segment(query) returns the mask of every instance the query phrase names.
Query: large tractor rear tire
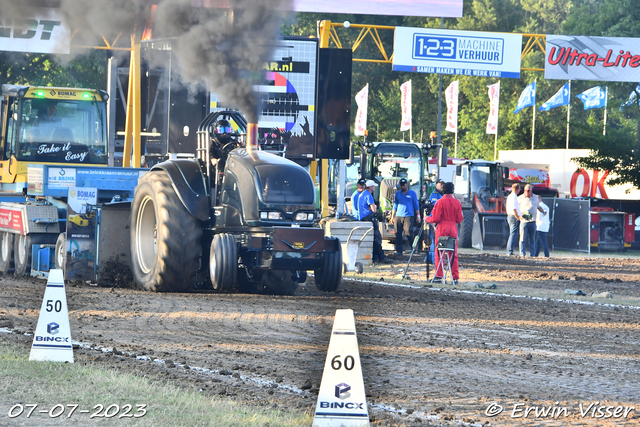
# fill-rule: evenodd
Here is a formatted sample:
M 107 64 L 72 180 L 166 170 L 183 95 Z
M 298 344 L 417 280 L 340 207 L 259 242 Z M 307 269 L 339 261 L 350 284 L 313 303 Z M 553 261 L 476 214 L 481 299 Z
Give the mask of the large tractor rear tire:
M 236 241 L 233 235 L 223 233 L 214 235 L 211 245 L 209 260 L 209 267 L 211 283 L 214 290 L 220 292 L 230 291 L 235 285 L 237 281 L 238 265 L 238 253 Z
M 337 252 L 329 251 L 325 251 L 324 254 L 323 267 L 314 271 L 315 277 L 315 283 L 319 290 L 326 292 L 335 292 L 341 283 L 342 275 L 342 262 L 341 245 L 337 244 L 338 250 Z M 329 239 L 338 239 L 333 237 Z
M 175 191 L 168 176 L 162 171 L 152 171 L 146 173 L 140 180 L 136 188 L 132 204 L 131 227 L 131 251 L 132 271 L 136 284 L 141 289 L 158 292 L 182 292 L 190 290 L 195 283 L 202 250 L 201 245 L 202 229 L 198 220 L 187 211 Z
M 464 209 L 463 212 L 463 222 L 459 225 L 458 236 L 459 246 L 463 248 L 471 248 L 472 244 L 472 237 L 473 225 L 474 211 L 471 209 Z
M 3 275 L 7 275 L 14 268 L 13 258 L 14 234 L 7 232 L 0 232 L 0 271 Z
M 14 276 L 24 276 L 31 273 L 31 236 L 27 235 L 16 235 L 14 238 L 14 265 L 15 267 Z

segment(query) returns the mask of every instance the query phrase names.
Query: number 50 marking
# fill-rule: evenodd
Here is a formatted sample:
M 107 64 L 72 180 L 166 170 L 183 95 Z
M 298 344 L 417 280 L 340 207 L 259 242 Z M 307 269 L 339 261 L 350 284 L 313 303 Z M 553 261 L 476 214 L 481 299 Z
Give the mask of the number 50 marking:
M 354 357 L 349 355 L 344 358 L 344 363 L 340 360 L 341 355 L 337 355 L 332 359 L 331 364 L 332 369 L 336 370 L 340 370 L 344 364 L 344 367 L 344 368 L 349 371 L 353 369 L 355 364 L 355 360 Z

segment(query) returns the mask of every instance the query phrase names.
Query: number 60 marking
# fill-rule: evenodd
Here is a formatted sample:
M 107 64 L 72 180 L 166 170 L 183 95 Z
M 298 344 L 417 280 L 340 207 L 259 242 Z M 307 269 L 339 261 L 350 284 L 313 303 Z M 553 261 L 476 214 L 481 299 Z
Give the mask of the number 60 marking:
M 344 368 L 349 371 L 353 369 L 355 364 L 355 359 L 351 356 L 349 355 L 344 358 Z M 343 363 L 340 359 L 340 355 L 336 355 L 331 361 L 331 365 L 332 369 L 337 370 L 341 369 L 343 365 Z

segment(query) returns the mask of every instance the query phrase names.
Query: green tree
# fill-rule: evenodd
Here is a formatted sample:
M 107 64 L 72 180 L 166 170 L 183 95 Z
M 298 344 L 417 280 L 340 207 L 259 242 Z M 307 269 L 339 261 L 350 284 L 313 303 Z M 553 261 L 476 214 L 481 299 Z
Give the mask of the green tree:
M 63 87 L 79 87 L 101 89 L 106 89 L 106 53 L 102 50 L 83 50 L 84 55 L 76 56 L 72 59 L 45 54 L 10 52 L 0 52 L 0 84 L 11 84 Z

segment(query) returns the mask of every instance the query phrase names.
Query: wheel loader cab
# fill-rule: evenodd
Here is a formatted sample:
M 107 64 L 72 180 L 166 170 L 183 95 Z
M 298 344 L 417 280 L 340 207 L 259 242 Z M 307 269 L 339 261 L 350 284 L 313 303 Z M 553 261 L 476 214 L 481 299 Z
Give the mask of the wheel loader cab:
M 2 85 L 3 103 L 3 116 L 2 131 L 3 153 L 2 160 L 8 160 L 12 158 L 22 163 L 17 166 L 17 174 L 26 173 L 26 163 L 61 163 L 106 165 L 108 161 L 106 126 L 106 94 L 92 90 L 57 88 L 43 88 L 9 85 Z M 6 165 L 0 166 L 3 170 Z

